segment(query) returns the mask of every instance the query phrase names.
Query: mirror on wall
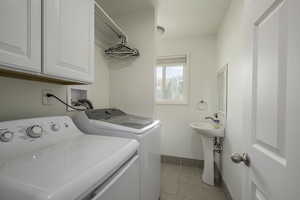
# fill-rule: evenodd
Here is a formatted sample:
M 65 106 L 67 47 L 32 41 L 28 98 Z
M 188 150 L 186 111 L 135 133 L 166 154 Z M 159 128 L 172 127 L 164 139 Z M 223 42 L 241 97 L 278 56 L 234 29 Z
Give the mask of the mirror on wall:
M 226 116 L 227 108 L 227 82 L 228 70 L 228 66 L 226 63 L 226 65 L 220 68 L 217 72 L 217 87 L 218 103 L 218 111 L 219 113 L 223 113 L 224 116 Z

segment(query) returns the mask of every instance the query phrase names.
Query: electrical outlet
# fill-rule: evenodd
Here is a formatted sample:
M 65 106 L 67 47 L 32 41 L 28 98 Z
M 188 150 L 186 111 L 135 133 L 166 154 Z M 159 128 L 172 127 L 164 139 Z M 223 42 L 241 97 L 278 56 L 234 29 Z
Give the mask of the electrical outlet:
M 53 90 L 49 89 L 43 89 L 42 92 L 42 104 L 45 105 L 53 105 L 53 98 L 49 97 L 46 96 L 47 93 L 49 93 L 53 94 Z

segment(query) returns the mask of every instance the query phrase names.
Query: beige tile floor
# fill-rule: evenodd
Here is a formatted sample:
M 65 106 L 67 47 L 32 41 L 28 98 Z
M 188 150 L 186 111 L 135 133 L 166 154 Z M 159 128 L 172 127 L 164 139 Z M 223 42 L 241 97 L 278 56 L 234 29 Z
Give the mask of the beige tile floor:
M 195 167 L 183 166 L 166 163 L 162 163 L 161 176 L 161 200 L 226 200 L 225 195 L 222 188 L 218 187 L 209 186 L 202 182 L 201 177 L 202 169 Z

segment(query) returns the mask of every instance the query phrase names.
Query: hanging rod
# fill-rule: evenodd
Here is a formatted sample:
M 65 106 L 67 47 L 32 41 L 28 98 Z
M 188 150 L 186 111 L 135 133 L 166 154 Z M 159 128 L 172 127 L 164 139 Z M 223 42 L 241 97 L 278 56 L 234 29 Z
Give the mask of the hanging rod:
M 119 38 L 127 42 L 128 40 L 127 36 L 123 30 L 120 27 L 105 11 L 95 0 L 95 5 L 96 11 L 95 13 L 99 15 L 103 18 L 105 25 L 107 25 L 117 36 Z

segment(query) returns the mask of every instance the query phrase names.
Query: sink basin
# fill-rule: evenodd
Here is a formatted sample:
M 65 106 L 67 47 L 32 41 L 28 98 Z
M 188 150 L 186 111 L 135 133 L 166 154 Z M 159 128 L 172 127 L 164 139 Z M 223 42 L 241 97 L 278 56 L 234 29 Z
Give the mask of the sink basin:
M 204 152 L 204 168 L 203 172 L 202 177 L 203 182 L 209 185 L 214 185 L 214 138 L 217 137 L 224 137 L 224 127 L 216 128 L 210 123 L 208 122 L 194 122 L 190 124 L 190 127 L 197 131 L 200 135 L 201 136 L 202 144 Z
M 210 123 L 208 122 L 194 122 L 189 125 L 198 132 L 198 133 L 203 135 L 207 137 L 224 137 L 224 127 L 216 128 Z

